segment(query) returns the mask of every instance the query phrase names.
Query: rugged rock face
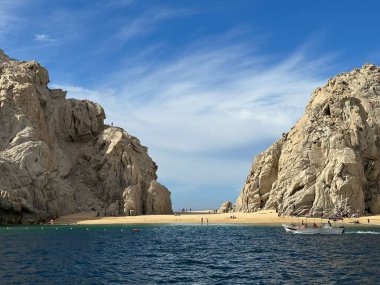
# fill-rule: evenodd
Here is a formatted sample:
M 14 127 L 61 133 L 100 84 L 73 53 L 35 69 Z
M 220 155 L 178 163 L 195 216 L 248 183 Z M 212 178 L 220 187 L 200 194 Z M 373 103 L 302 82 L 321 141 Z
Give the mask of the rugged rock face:
M 219 210 L 218 209 L 218 213 L 229 213 L 233 208 L 232 202 L 228 201 L 227 201 L 223 203 L 222 203 Z
M 147 148 L 141 145 L 138 139 L 130 135 L 120 128 L 104 125 L 105 114 L 101 106 L 86 100 L 65 99 L 66 93 L 59 89 L 52 90 L 47 87 L 49 81 L 48 72 L 35 61 L 21 62 L 8 58 L 0 49 L 0 224 L 15 223 L 33 223 L 56 217 L 60 215 L 87 210 L 104 211 L 108 214 L 129 214 L 131 209 L 140 214 L 167 214 L 172 213 L 170 193 L 167 189 L 156 181 L 156 165 L 147 154 Z
M 290 131 L 268 149 L 256 157 L 242 191 L 236 202 L 236 211 L 252 212 L 261 209 L 277 209 L 281 212 L 289 214 L 301 214 L 322 215 L 364 213 L 380 214 L 380 68 L 369 64 L 358 69 L 339 75 L 329 80 L 325 86 L 315 90 L 303 116 Z

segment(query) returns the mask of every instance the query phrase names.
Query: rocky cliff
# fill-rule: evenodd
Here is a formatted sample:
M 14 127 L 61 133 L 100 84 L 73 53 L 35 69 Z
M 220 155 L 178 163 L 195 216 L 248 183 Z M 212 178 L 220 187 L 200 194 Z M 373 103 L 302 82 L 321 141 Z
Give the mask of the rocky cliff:
M 86 100 L 65 99 L 67 93 L 59 89 L 50 90 L 47 86 L 49 81 L 48 72 L 35 61 L 25 62 L 10 59 L 0 49 L 0 224 L 17 223 L 34 223 L 74 212 L 93 210 L 114 215 L 128 215 L 132 211 L 137 214 L 165 214 L 172 213 L 170 193 L 167 189 L 156 181 L 157 166 L 147 154 L 147 148 L 141 145 L 138 139 L 130 135 L 120 128 L 104 125 L 105 113 L 101 106 Z
M 314 91 L 305 113 L 292 129 L 265 151 L 256 157 L 241 193 L 236 202 L 236 211 L 252 212 L 261 209 L 278 209 L 281 213 L 292 214 L 309 214 L 317 216 L 323 215 L 363 213 L 380 214 L 380 68 L 374 65 L 368 64 L 359 69 L 339 75 L 329 80 L 325 86 Z

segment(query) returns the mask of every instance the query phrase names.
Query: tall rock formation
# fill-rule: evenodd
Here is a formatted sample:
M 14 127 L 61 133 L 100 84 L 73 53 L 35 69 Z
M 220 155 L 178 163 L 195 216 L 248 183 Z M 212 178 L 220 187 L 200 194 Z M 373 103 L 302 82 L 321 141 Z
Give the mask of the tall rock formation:
M 0 49 L 0 224 L 17 223 L 33 223 L 80 211 L 94 210 L 116 215 L 128 215 L 132 209 L 136 214 L 167 214 L 172 213 L 170 193 L 167 189 L 156 181 L 157 166 L 147 154 L 147 148 L 141 145 L 138 139 L 130 135 L 120 128 L 104 125 L 105 113 L 101 106 L 86 100 L 65 99 L 67 93 L 59 89 L 50 90 L 47 86 L 49 81 L 48 72 L 35 61 L 25 62 L 10 59 Z
M 329 80 L 325 86 L 314 91 L 305 113 L 292 129 L 265 151 L 256 157 L 241 193 L 236 202 L 236 211 L 252 212 L 261 209 L 278 209 L 281 213 L 292 214 L 304 214 L 308 213 L 315 216 L 324 215 L 363 213 L 380 214 L 380 68 L 368 63 L 361 68 L 337 76 Z

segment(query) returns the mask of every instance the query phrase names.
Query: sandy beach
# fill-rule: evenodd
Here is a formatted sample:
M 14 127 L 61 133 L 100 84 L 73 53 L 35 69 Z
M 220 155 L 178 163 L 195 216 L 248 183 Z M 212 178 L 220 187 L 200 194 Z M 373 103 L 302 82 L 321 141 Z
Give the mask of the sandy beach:
M 201 224 L 202 217 L 204 224 L 232 224 L 248 224 L 277 225 L 282 223 L 299 222 L 303 219 L 306 220 L 306 218 L 278 217 L 276 212 L 273 210 L 264 210 L 253 213 L 239 213 L 211 214 L 207 211 L 188 212 L 179 215 L 153 215 L 131 216 L 109 217 L 96 217 L 96 212 L 84 212 L 60 217 L 54 222 L 57 224 L 86 224 L 90 225 L 103 224 L 184 224 L 182 223 Z M 349 225 L 353 221 L 358 221 L 361 223 L 354 225 L 380 225 L 380 215 L 375 216 L 365 216 L 358 218 L 345 219 L 343 223 Z M 315 223 L 326 222 L 328 221 L 326 219 L 312 218 L 308 218 L 306 222 L 310 223 L 317 222 Z M 236 218 L 231 218 L 231 216 L 235 216 Z M 368 218 L 371 222 L 368 224 Z M 340 221 L 336 223 L 342 223 L 342 221 Z

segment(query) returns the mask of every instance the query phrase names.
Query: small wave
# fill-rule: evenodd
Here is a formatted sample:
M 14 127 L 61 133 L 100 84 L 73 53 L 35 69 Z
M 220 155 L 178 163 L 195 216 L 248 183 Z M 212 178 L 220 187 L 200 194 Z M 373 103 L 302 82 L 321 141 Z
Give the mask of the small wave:
M 352 232 L 345 232 L 348 234 L 380 234 L 380 232 L 372 231 L 356 231 Z

